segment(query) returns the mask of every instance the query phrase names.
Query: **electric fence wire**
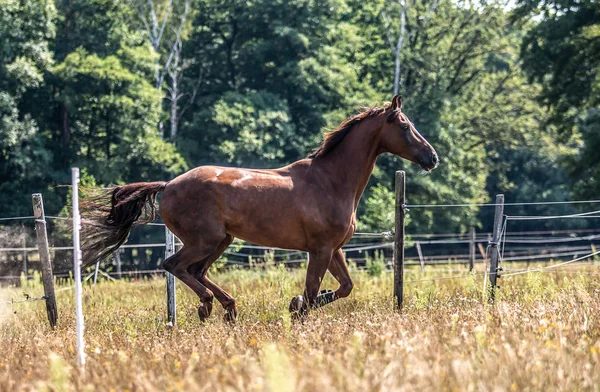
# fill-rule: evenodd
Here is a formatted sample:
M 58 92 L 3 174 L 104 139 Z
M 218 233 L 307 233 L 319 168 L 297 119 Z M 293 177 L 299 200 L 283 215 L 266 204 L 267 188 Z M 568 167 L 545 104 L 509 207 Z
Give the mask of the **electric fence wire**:
M 584 218 L 600 218 L 600 209 L 595 211 L 591 211 L 582 213 L 574 214 L 563 215 L 547 216 L 506 216 L 506 219 L 511 220 L 517 221 L 534 220 L 548 220 L 561 219 Z
M 402 206 L 405 208 L 442 208 L 465 207 L 494 207 L 500 205 L 495 203 L 464 203 L 462 204 L 406 204 Z M 576 201 L 565 201 L 543 202 L 512 202 L 502 204 L 505 206 L 518 206 L 541 205 L 554 205 L 577 204 L 591 204 L 600 203 L 600 200 L 578 200 Z
M 0 218 L 0 221 L 5 221 L 22 220 L 27 220 L 34 219 L 34 216 L 22 216 L 20 217 L 10 217 Z

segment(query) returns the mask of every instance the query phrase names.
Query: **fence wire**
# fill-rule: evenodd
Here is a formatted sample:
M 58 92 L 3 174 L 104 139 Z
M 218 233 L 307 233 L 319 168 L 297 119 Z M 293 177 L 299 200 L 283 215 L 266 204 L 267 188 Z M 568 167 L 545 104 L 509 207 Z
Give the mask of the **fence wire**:
M 511 220 L 518 221 L 531 220 L 593 218 L 600 218 L 600 210 L 564 215 L 542 216 L 517 216 L 505 215 L 501 233 L 501 240 L 499 245 L 499 262 L 514 261 L 525 261 L 546 258 L 570 256 L 579 252 L 556 252 L 547 254 L 505 257 L 506 244 L 541 244 L 592 241 L 600 239 L 600 234 L 576 237 L 540 238 L 527 238 L 528 235 L 554 234 L 563 232 L 570 233 L 596 231 L 592 229 L 555 231 L 517 232 L 507 238 L 507 222 Z M 270 257 L 279 258 L 288 258 L 284 260 L 273 260 L 278 264 L 293 264 L 305 262 L 306 259 L 289 260 L 289 257 L 305 253 L 301 251 L 244 244 L 239 249 L 261 250 L 272 251 L 274 256 L 267 256 L 237 251 L 225 251 L 226 255 L 264 260 Z M 415 234 L 409 237 L 416 243 L 423 245 L 464 244 L 473 242 L 466 233 L 450 234 L 441 233 L 439 234 Z M 346 252 L 358 252 L 381 249 L 393 248 L 393 242 L 350 244 L 342 248 Z M 407 204 L 402 207 L 409 208 L 473 207 L 496 207 L 496 203 L 476 203 L 472 204 Z M 532 272 L 540 271 L 574 263 L 587 259 L 600 253 L 600 251 L 550 266 L 524 270 L 518 270 L 501 276 L 509 276 Z M 587 204 L 600 203 L 600 200 L 580 200 L 576 201 L 505 203 L 504 206 L 563 205 L 576 204 Z M 385 240 L 393 237 L 395 233 L 391 230 L 382 232 L 356 232 L 353 236 L 357 239 L 380 239 Z M 465 278 L 476 276 L 486 276 L 490 274 L 487 270 L 484 274 L 474 274 L 426 279 L 410 280 L 406 283 Z M 165 272 L 162 270 L 139 270 L 137 271 L 111 272 L 107 274 L 123 276 Z M 164 247 L 164 243 L 150 243 L 146 244 L 126 244 L 121 248 L 141 248 Z M 0 248 L 0 251 L 11 251 L 20 252 L 37 251 L 37 247 Z M 0 218 L 0 221 L 33 220 L 33 216 Z M 232 265 L 249 266 L 249 263 L 226 259 L 225 263 Z M 71 217 L 47 215 L 46 218 L 52 220 L 71 220 Z M 475 243 L 489 242 L 489 238 L 483 238 L 480 232 L 475 239 Z M 49 248 L 52 251 L 73 250 L 70 246 Z M 444 258 L 463 257 L 468 255 L 443 255 Z M 165 226 L 160 222 L 151 222 L 149 226 Z M 490 245 L 488 244 L 484 261 L 488 260 Z M 416 240 L 420 237 L 426 238 L 423 240 Z M 432 257 L 426 257 L 430 262 Z M 63 274 L 63 278 L 70 275 Z

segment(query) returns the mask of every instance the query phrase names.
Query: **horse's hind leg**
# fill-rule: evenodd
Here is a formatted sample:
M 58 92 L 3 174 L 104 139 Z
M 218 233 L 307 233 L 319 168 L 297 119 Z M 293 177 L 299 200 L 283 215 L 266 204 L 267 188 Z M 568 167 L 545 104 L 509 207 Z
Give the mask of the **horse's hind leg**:
M 214 294 L 217 299 L 222 305 L 226 312 L 224 316 L 225 321 L 234 323 L 237 317 L 237 313 L 236 304 L 234 299 L 231 295 L 209 279 L 207 276 L 202 276 L 201 281 L 206 287 L 213 291 Z
M 214 295 L 224 308 L 226 310 L 225 319 L 227 321 L 234 322 L 237 316 L 236 304 L 234 298 L 228 293 L 213 282 L 206 276 L 209 268 L 222 254 L 229 245 L 230 245 L 234 238 L 228 234 L 224 240 L 218 246 L 215 251 L 198 263 L 190 266 L 188 270 L 198 281 L 212 291 Z
M 203 258 L 211 254 L 214 250 L 215 246 L 206 245 L 200 246 L 189 246 L 185 245 L 178 252 L 165 260 L 163 266 L 166 270 L 174 275 L 194 291 L 201 300 L 201 304 L 198 310 L 199 317 L 203 321 L 209 316 L 212 310 L 213 293 L 204 285 L 188 272 L 187 268 L 191 265 L 196 263 Z

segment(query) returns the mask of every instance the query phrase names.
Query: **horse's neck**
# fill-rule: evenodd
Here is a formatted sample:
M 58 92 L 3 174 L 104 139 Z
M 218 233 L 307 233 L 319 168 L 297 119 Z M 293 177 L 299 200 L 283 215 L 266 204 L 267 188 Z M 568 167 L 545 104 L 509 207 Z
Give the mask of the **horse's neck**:
M 354 199 L 354 208 L 356 208 L 373 170 L 379 153 L 379 129 L 381 126 L 381 119 L 377 118 L 373 118 L 364 120 L 353 128 L 339 145 L 337 146 L 325 156 L 320 158 L 318 164 L 322 165 L 331 175 L 331 180 L 337 189 L 346 194 L 351 194 Z

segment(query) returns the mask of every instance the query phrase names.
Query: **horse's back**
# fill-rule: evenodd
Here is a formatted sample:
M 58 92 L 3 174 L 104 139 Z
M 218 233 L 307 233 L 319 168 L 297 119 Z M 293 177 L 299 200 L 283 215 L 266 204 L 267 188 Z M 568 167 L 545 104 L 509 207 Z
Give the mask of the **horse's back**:
M 188 235 L 182 232 L 206 232 L 206 226 L 217 232 L 224 231 L 240 238 L 257 243 L 283 247 L 305 247 L 305 240 L 302 227 L 304 219 L 307 189 L 310 185 L 305 180 L 305 167 L 287 167 L 273 170 L 236 168 L 216 166 L 201 166 L 185 173 L 167 184 L 160 202 L 160 212 L 163 219 L 172 230 L 180 236 Z

